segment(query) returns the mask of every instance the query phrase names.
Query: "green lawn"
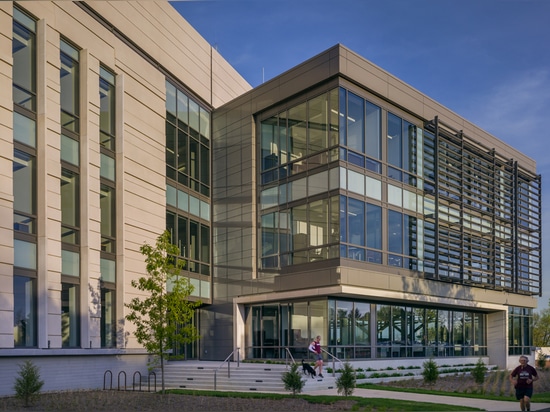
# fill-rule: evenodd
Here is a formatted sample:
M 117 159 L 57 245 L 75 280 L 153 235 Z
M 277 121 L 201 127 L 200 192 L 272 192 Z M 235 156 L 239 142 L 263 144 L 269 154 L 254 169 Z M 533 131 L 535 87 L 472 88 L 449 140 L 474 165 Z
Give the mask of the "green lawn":
M 300 398 L 312 403 L 325 404 L 330 404 L 344 400 L 351 400 L 356 402 L 351 411 L 384 411 L 388 412 L 409 411 L 480 411 L 481 409 L 455 405 L 441 404 L 380 398 L 367 398 L 355 396 L 344 397 L 342 396 L 317 395 L 316 396 L 299 394 L 294 396 L 285 394 L 263 393 L 233 392 L 203 391 L 184 390 L 175 389 L 166 391 L 168 393 L 188 395 L 226 397 L 238 397 L 260 399 L 271 399 Z

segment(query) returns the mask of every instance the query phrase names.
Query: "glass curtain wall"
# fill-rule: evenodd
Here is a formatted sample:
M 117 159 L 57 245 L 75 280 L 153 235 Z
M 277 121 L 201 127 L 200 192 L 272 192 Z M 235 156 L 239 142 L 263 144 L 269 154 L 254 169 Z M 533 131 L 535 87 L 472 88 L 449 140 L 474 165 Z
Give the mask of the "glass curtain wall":
M 13 65 L 12 69 L 13 83 L 13 136 L 14 140 L 13 165 L 13 193 L 14 265 L 13 288 L 14 307 L 13 318 L 14 347 L 37 347 L 37 292 L 36 288 L 37 270 L 37 204 L 36 199 L 37 193 L 36 158 L 37 154 L 36 129 L 36 22 L 21 9 L 13 7 L 13 27 L 12 50 Z
M 210 149 L 211 117 L 210 113 L 181 88 L 166 80 L 166 153 L 166 174 L 167 178 L 166 193 L 166 228 L 171 234 L 172 241 L 179 249 L 181 259 L 185 260 L 184 275 L 188 277 L 193 288 L 192 297 L 200 299 L 204 303 L 211 303 L 211 277 L 212 273 L 211 250 L 211 202 Z M 172 348 L 175 355 L 183 355 L 187 358 L 199 356 L 198 342 L 185 345 L 177 345 Z M 198 323 L 198 318 L 193 321 Z
M 211 274 L 210 221 L 210 114 L 182 91 L 169 82 L 166 82 L 167 93 L 166 98 L 166 168 L 168 180 L 167 189 L 167 229 L 172 233 L 172 241 L 180 250 L 180 256 L 186 260 L 186 269 L 197 286 L 195 292 L 200 296 L 209 298 L 209 278 Z
M 487 356 L 486 335 L 486 315 L 477 312 L 457 311 L 436 308 L 378 304 L 366 301 L 330 299 L 328 300 L 293 302 L 250 306 L 246 308 L 246 345 L 245 352 L 247 358 L 285 358 L 287 348 L 295 359 L 308 358 L 310 355 L 307 349 L 312 339 L 319 334 L 322 338 L 323 348 L 331 354 L 325 357 L 330 360 L 332 355 L 341 360 L 351 359 L 404 358 Z

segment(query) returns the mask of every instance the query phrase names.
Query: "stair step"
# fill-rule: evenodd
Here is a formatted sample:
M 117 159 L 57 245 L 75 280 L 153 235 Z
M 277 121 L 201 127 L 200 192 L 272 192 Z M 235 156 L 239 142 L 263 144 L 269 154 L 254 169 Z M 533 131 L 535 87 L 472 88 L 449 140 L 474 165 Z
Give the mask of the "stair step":
M 165 364 L 164 369 L 164 377 L 166 389 L 175 388 L 199 390 L 210 390 L 231 391 L 241 391 L 245 390 L 281 393 L 286 393 L 282 379 L 283 375 L 290 368 L 282 364 L 275 364 L 267 366 L 263 364 L 243 363 L 237 364 L 232 362 L 229 368 L 226 363 L 221 368 L 219 362 L 199 361 L 179 361 Z M 334 377 L 329 377 L 311 379 L 304 374 L 303 378 L 305 382 L 303 392 L 310 390 L 328 389 L 334 387 Z M 160 370 L 155 373 L 160 377 Z

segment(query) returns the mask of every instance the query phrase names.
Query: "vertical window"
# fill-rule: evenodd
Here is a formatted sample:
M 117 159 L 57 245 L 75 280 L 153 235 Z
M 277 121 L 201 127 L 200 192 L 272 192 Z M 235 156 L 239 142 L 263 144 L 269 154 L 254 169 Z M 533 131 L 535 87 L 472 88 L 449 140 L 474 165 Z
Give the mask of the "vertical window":
M 367 247 L 380 250 L 382 249 L 382 210 L 380 206 L 373 205 L 371 204 L 367 204 Z
M 100 99 L 100 142 L 101 146 L 112 151 L 115 150 L 116 124 L 115 107 L 116 109 L 115 90 L 115 75 L 103 67 L 100 67 L 99 87 Z
M 115 305 L 116 299 L 116 291 L 105 288 L 101 288 L 101 293 L 101 347 L 116 347 L 116 309 Z
M 289 135 L 288 137 L 289 141 L 290 161 L 302 158 L 306 156 L 307 146 L 307 118 L 306 103 L 303 103 L 288 110 L 287 114 Z
M 363 154 L 365 150 L 364 142 L 365 144 L 364 133 L 364 99 L 360 97 L 348 92 L 347 117 L 347 145 L 349 149 Z
M 60 43 L 60 95 L 61 107 L 60 118 L 62 130 L 61 143 L 61 179 L 60 183 L 61 205 L 62 274 L 61 309 L 61 319 L 62 347 L 80 347 L 80 311 L 79 307 L 80 273 L 80 171 L 79 165 L 80 131 L 79 119 L 80 115 L 79 66 L 79 50 L 61 38 Z
M 117 222 L 116 217 L 116 92 L 115 75 L 104 67 L 100 65 L 99 86 L 100 110 L 100 146 L 101 160 L 100 177 L 101 181 L 100 190 L 100 203 L 101 219 L 100 223 L 101 235 L 101 317 L 100 324 L 101 346 L 107 348 L 116 347 L 116 252 L 117 248 L 116 239 Z
M 170 83 L 166 81 L 166 171 L 167 177 L 205 196 L 210 196 L 210 113 L 183 92 Z
M 34 20 L 18 9 L 14 7 L 13 14 L 13 37 L 12 46 L 13 68 L 13 103 L 35 113 L 36 110 L 36 24 Z
M 62 169 L 61 184 L 61 204 L 62 242 L 77 245 L 80 243 L 80 237 L 79 228 L 80 224 L 79 189 L 79 175 L 67 169 Z
M 37 345 L 37 335 L 36 296 L 36 279 L 31 277 L 14 275 L 13 281 L 14 285 L 14 343 L 15 347 L 32 347 Z
M 388 112 L 387 141 L 387 151 L 388 163 L 399 168 L 403 167 L 402 148 L 402 120 L 398 117 Z
M 381 108 L 366 101 L 366 146 L 365 151 L 367 155 L 376 159 L 381 159 Z
M 37 347 L 37 291 L 36 287 L 37 269 L 37 248 L 36 229 L 37 207 L 36 203 L 37 191 L 36 158 L 36 22 L 18 8 L 13 8 L 12 54 L 13 62 L 12 70 L 13 110 L 13 135 L 14 139 L 13 164 L 13 205 L 14 209 L 13 224 L 14 234 L 13 319 L 14 347 Z
M 60 40 L 60 54 L 61 64 L 60 73 L 61 103 L 61 127 L 76 133 L 79 133 L 79 116 L 80 112 L 79 107 L 79 54 L 78 50 L 63 40 Z
M 30 234 L 35 234 L 36 229 L 35 225 L 36 217 L 36 178 L 35 157 L 30 154 L 20 150 L 14 149 L 13 172 L 14 208 L 14 230 L 20 232 Z
M 324 150 L 328 148 L 328 97 L 326 93 L 313 99 L 308 102 L 308 130 L 309 134 L 308 153 L 316 153 Z
M 80 346 L 80 322 L 79 299 L 79 284 L 62 283 L 61 302 L 61 322 L 62 346 L 75 348 Z

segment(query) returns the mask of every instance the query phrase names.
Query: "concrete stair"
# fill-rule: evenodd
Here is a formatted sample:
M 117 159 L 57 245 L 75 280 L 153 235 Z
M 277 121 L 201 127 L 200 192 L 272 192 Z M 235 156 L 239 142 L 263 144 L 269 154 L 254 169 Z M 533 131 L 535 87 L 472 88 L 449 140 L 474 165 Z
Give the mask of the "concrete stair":
M 235 391 L 241 392 L 250 391 L 278 393 L 289 393 L 284 387 L 282 379 L 283 374 L 291 368 L 281 364 L 252 363 L 230 362 L 228 374 L 228 363 L 205 361 L 173 361 L 167 363 L 164 368 L 165 374 L 165 388 L 170 389 L 215 390 L 228 392 Z M 326 389 L 335 388 L 335 377 L 325 372 L 324 379 L 302 375 L 305 383 L 302 393 Z M 157 378 L 157 386 L 161 387 L 161 373 L 159 369 L 155 371 Z

